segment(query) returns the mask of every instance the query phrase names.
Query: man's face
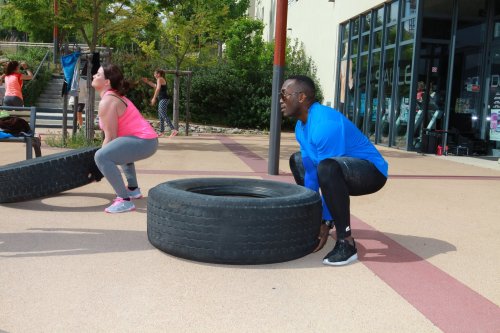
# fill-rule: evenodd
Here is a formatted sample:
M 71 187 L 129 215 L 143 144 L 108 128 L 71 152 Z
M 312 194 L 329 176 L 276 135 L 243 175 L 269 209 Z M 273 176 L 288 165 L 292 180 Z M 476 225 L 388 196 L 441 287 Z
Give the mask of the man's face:
M 300 102 L 301 93 L 297 88 L 294 80 L 288 80 L 283 83 L 280 95 L 280 103 L 281 111 L 285 117 L 291 117 L 296 118 L 299 116 L 300 112 L 301 103 Z

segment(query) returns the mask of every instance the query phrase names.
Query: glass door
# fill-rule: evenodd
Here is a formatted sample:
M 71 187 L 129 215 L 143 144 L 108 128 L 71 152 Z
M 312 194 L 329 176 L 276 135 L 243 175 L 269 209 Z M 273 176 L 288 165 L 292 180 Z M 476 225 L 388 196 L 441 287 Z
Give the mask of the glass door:
M 429 43 L 424 41 L 421 45 L 421 50 L 419 63 L 416 102 L 414 133 L 414 145 L 416 149 L 420 148 L 422 144 L 423 135 L 434 130 L 443 130 L 445 106 L 445 99 L 449 54 L 449 47 L 448 42 L 444 41 L 439 43 L 435 42 Z
M 490 56 L 491 62 L 488 96 L 488 102 L 487 107 L 488 111 L 486 117 L 486 135 L 489 140 L 489 144 L 487 148 L 487 155 L 500 156 L 500 41 L 495 41 L 491 48 Z M 499 29 L 499 37 L 500 35 L 500 27 Z

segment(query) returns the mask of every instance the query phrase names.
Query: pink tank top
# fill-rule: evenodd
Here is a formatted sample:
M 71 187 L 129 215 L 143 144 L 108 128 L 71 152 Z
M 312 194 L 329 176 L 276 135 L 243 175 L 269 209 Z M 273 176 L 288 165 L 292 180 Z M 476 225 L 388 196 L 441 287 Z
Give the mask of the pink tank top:
M 18 73 L 16 73 L 9 75 L 5 76 L 4 80 L 5 82 L 5 96 L 16 96 L 20 98 L 21 99 L 23 99 L 22 92 L 22 88 L 23 84 L 22 75 Z
M 129 99 L 124 96 L 120 96 L 121 100 L 126 103 L 127 106 L 125 111 L 118 119 L 118 137 L 129 136 L 134 136 L 143 139 L 151 139 L 159 137 L 148 121 L 141 115 L 139 111 L 136 107 Z M 112 91 L 107 91 L 103 97 L 110 93 L 114 93 L 115 96 L 119 96 Z M 99 125 L 102 130 L 102 123 L 100 118 L 99 120 Z

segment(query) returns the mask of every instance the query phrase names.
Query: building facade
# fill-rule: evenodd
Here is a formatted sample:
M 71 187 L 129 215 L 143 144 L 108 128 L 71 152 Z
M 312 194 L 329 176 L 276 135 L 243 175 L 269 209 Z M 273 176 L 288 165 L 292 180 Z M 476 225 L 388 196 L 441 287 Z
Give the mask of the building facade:
M 319 77 L 325 96 L 325 104 L 331 104 L 345 114 L 375 143 L 410 150 L 435 151 L 437 145 L 448 146 L 451 153 L 474 155 L 500 155 L 500 0 L 395 0 L 389 1 L 355 0 L 289 1 L 288 25 L 290 37 L 303 41 L 307 52 L 317 64 Z M 264 22 L 270 31 L 275 29 L 265 19 L 267 14 L 260 8 Z M 265 2 L 257 0 L 257 8 Z M 275 2 L 268 0 L 268 6 Z

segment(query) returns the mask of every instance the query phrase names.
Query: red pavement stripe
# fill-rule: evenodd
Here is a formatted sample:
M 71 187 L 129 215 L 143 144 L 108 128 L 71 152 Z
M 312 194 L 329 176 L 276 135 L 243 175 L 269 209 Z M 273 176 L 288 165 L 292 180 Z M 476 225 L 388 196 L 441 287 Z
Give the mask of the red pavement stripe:
M 230 138 L 225 136 L 218 136 L 217 138 L 232 152 L 236 155 L 255 172 L 260 172 L 264 173 L 268 171 L 267 170 L 266 161 L 261 157 L 242 145 Z
M 445 332 L 500 332 L 500 307 L 446 273 L 356 217 L 351 216 L 351 222 L 353 226 L 353 235 L 357 239 L 360 261 L 438 327 Z M 369 239 L 356 237 L 364 234 L 369 235 Z
M 353 235 L 370 232 L 370 239 L 359 239 L 359 247 L 360 261 L 438 327 L 445 332 L 500 332 L 500 307 L 449 275 L 369 225 L 352 215 Z M 263 172 L 266 161 L 233 140 L 226 138 L 225 145 L 256 172 Z M 385 257 L 377 255 L 370 255 L 370 252 L 379 252 L 381 242 L 388 247 L 384 250 Z M 291 177 L 286 177 L 288 181 Z

